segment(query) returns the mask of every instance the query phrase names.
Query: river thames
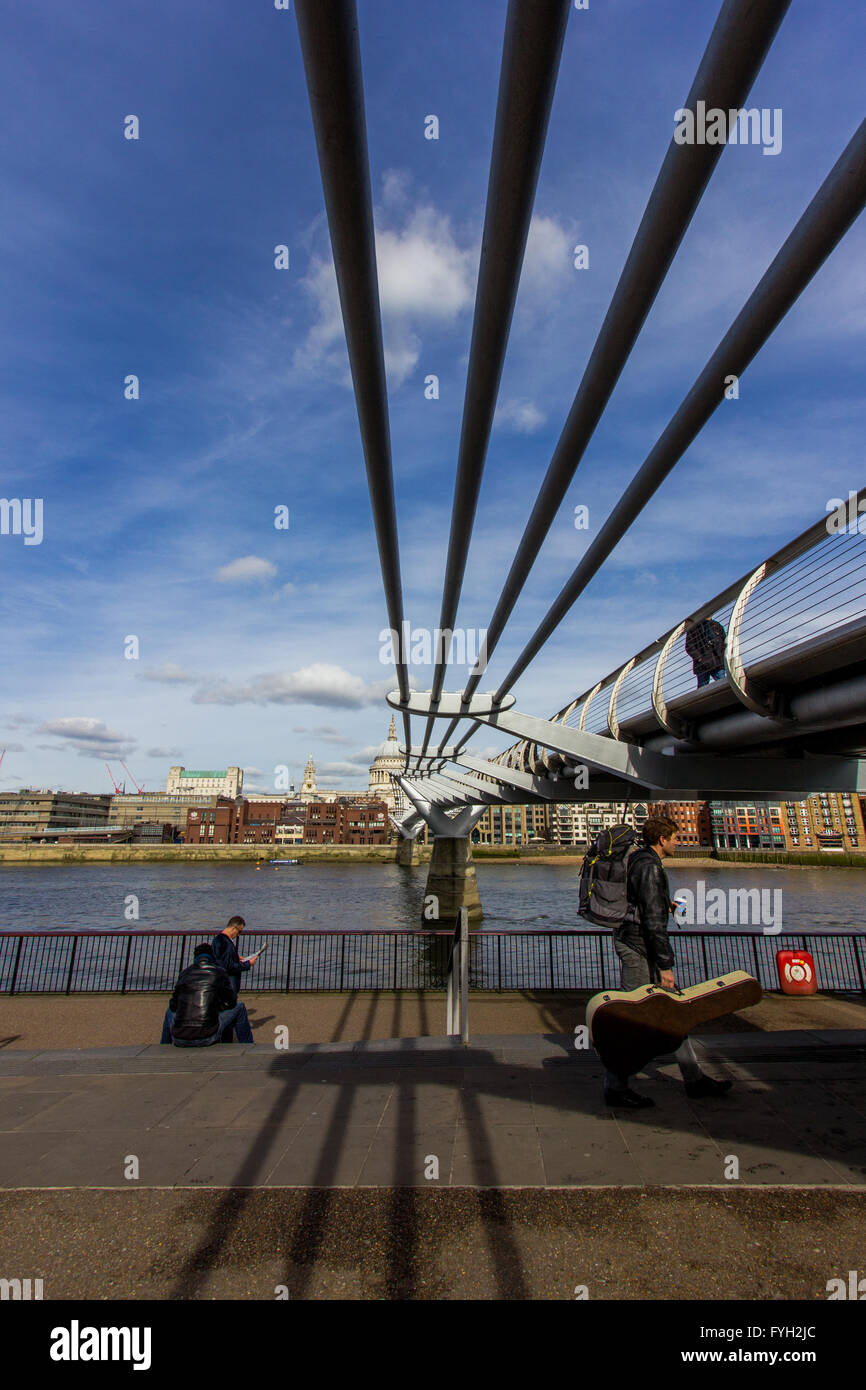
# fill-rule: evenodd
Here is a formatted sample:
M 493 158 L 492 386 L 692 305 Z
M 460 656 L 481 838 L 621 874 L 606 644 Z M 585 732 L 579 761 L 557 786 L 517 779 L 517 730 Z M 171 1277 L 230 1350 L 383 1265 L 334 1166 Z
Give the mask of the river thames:
M 392 864 L 309 863 L 257 870 L 253 864 L 105 864 L 0 867 L 0 930 L 168 930 L 184 928 L 211 934 L 236 913 L 245 917 L 249 930 L 393 930 L 421 926 L 427 865 L 409 869 Z M 795 868 L 732 864 L 706 867 L 683 864 L 668 870 L 672 892 L 689 891 L 698 904 L 720 888 L 729 902 L 734 890 L 762 889 L 763 902 L 779 909 L 772 926 L 787 933 L 863 930 L 866 872 L 855 868 Z M 575 930 L 585 925 L 577 913 L 579 862 L 553 865 L 523 861 L 476 862 L 485 930 Z M 732 925 L 733 916 L 706 917 L 707 930 L 762 929 L 758 918 Z M 700 915 L 691 926 L 701 929 Z

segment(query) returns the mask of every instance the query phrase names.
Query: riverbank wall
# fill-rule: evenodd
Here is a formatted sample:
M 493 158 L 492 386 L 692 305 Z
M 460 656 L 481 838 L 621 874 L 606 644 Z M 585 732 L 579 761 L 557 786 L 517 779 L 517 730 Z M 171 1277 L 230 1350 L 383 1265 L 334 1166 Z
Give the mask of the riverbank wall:
M 234 845 L 123 844 L 71 845 L 0 844 L 0 865 L 44 865 L 102 863 L 260 863 L 266 867 L 272 858 L 296 859 L 301 863 L 398 863 L 398 845 L 368 846 L 344 845 L 303 845 L 284 847 L 258 844 Z M 790 867 L 866 868 L 866 854 L 716 850 L 704 847 L 685 850 L 666 862 L 668 867 L 716 868 L 744 864 Z M 525 863 L 580 865 L 586 847 L 546 845 L 518 846 L 472 845 L 472 858 L 477 862 L 498 862 L 519 861 Z M 429 864 L 432 856 L 432 845 L 418 845 L 418 863 Z

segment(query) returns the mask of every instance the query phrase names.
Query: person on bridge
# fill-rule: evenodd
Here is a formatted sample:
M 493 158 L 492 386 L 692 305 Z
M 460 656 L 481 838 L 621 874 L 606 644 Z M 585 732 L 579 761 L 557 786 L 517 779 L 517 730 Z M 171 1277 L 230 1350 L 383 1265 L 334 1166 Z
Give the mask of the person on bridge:
M 161 1043 L 185 1047 L 207 1046 L 231 1039 L 232 1030 L 236 1030 L 239 1043 L 254 1043 L 245 1004 L 238 1004 L 227 972 L 217 965 L 210 943 L 204 943 L 195 948 L 193 962 L 179 976 L 164 1019 Z
M 724 626 L 713 618 L 705 618 L 698 622 L 692 622 L 686 626 L 685 649 L 693 663 L 693 671 L 697 678 L 697 689 L 705 686 L 712 680 L 718 680 L 725 677 L 725 660 L 726 634 Z
M 677 843 L 677 827 L 669 818 L 660 817 L 647 819 L 642 831 L 644 846 L 631 854 L 627 862 L 627 888 L 629 907 L 626 917 L 614 930 L 614 946 L 621 965 L 621 989 L 628 992 L 656 982 L 666 989 L 677 988 L 673 971 L 674 956 L 667 929 L 668 916 L 674 908 L 663 860 L 673 854 Z M 703 1073 L 690 1041 L 687 1037 L 675 1053 L 688 1097 L 693 1099 L 723 1094 L 731 1088 L 730 1080 L 716 1081 Z M 629 1079 L 606 1070 L 604 1088 L 607 1105 L 636 1109 L 654 1105 L 654 1101 L 635 1092 L 629 1085 Z

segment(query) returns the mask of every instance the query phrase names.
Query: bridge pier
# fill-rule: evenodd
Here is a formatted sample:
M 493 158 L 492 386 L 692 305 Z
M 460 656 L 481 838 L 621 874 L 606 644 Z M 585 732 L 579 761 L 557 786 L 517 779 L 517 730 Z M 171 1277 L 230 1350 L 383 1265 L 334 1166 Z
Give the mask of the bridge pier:
M 406 837 L 401 839 L 397 847 L 397 864 L 404 867 L 414 867 L 420 864 L 420 852 L 417 837 Z
M 466 907 L 471 924 L 481 922 L 483 914 L 469 837 L 436 837 L 433 842 L 433 850 L 425 893 L 425 902 L 429 902 L 431 896 L 437 899 L 438 919 L 424 919 L 428 925 L 434 920 L 438 926 L 452 927 L 456 925 L 459 908 Z

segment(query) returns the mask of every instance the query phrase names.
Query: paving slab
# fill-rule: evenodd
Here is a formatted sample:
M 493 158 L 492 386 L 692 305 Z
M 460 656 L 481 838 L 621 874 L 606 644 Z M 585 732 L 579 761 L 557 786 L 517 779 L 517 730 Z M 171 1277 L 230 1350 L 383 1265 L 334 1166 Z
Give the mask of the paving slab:
M 671 1058 L 652 1065 L 634 1083 L 656 1106 L 640 1112 L 611 1111 L 602 1100 L 600 1063 L 594 1052 L 574 1049 L 570 1034 L 478 1037 L 468 1049 L 456 1039 L 383 1040 L 335 1050 L 317 1046 L 285 1053 L 262 1047 L 68 1049 L 57 1053 L 0 1052 L 0 1186 L 128 1187 L 123 1164 L 130 1154 L 140 1160 L 139 1184 L 231 1187 L 429 1184 L 485 1188 L 587 1185 L 731 1185 L 724 1175 L 726 1155 L 738 1157 L 741 1183 L 866 1187 L 866 1077 L 860 1056 L 866 1033 L 850 1029 L 851 1042 L 841 1045 L 838 1032 L 716 1035 L 699 1046 L 711 1074 L 732 1076 L 736 1084 L 730 1095 L 691 1102 Z M 438 1179 L 425 1177 L 424 1166 L 431 1155 L 438 1161 Z

